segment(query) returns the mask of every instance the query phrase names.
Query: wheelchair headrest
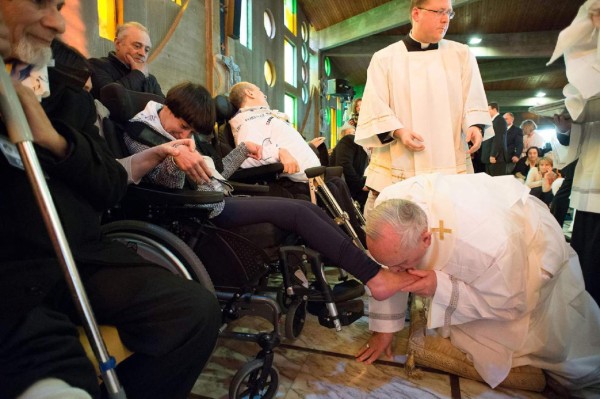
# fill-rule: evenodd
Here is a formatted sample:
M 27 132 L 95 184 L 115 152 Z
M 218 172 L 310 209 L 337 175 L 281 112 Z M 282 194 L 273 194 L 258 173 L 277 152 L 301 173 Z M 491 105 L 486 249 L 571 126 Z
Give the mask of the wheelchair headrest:
M 150 93 L 138 92 L 127 89 L 119 83 L 111 83 L 100 89 L 100 101 L 107 107 L 110 112 L 110 119 L 120 123 L 125 123 L 139 112 L 143 110 L 149 101 L 155 101 L 163 104 L 165 100 L 163 97 Z
M 216 109 L 217 123 L 220 125 L 228 121 L 234 116 L 238 109 L 231 103 L 226 95 L 219 94 L 215 97 L 214 101 Z

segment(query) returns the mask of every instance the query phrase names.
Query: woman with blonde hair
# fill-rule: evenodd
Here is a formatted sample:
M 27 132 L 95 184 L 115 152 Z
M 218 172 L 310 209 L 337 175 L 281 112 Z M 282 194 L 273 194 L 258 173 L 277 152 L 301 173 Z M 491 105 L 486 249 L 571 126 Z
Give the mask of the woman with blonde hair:
M 538 125 L 532 120 L 529 119 L 522 122 L 520 126 L 523 132 L 523 151 L 521 157 L 526 156 L 527 149 L 532 147 L 536 147 L 541 150 L 545 145 L 546 140 L 536 130 Z

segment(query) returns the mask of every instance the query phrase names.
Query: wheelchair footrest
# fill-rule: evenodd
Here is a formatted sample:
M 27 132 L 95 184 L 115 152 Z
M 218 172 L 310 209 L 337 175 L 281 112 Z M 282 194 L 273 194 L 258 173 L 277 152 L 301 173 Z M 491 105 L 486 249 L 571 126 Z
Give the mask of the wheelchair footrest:
M 360 318 L 364 315 L 364 304 L 362 300 L 358 299 L 339 303 L 336 303 L 339 321 L 343 327 L 351 324 Z M 335 328 L 334 319 L 329 313 L 324 303 L 321 303 L 322 307 L 320 312 L 318 315 L 319 322 L 322 326 L 330 328 Z
M 346 280 L 342 282 L 335 285 L 332 290 L 334 302 L 345 302 L 359 297 L 364 295 L 365 291 L 364 287 L 359 281 L 355 280 Z

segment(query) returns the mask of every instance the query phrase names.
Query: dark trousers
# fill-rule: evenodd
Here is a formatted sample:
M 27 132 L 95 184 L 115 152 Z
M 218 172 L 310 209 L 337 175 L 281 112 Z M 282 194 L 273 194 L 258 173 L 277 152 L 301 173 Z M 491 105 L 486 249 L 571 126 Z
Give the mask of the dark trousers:
M 88 275 L 84 266 L 79 269 L 93 310 L 99 323 L 117 326 L 121 340 L 134 354 L 118 365 L 117 372 L 128 398 L 185 399 L 213 350 L 221 322 L 220 308 L 215 296 L 198 283 L 182 279 L 157 266 L 116 266 L 102 265 Z M 56 377 L 87 391 L 99 398 L 97 383 L 92 367 L 82 350 L 72 323 L 61 315 L 74 313 L 72 303 L 64 291 L 55 298 L 52 310 L 36 308 L 24 319 L 17 322 L 11 330 L 5 330 L 0 347 L 0 398 L 12 398 L 41 378 Z M 105 391 L 100 396 L 106 397 Z
M 490 163 L 485 163 L 485 171 L 488 175 L 493 176 L 501 176 L 506 174 L 506 164 L 507 163 L 498 161 L 494 164 Z
M 575 168 L 577 164 L 577 160 L 565 166 L 561 171 L 561 173 L 564 178 L 563 182 L 554 197 L 550 206 L 551 212 L 561 226 L 564 224 L 564 220 L 569 208 L 570 202 L 570 196 L 572 187 Z
M 310 248 L 320 253 L 334 264 L 346 270 L 364 283 L 365 283 L 380 271 L 380 266 L 368 257 L 364 252 L 354 245 L 350 239 L 332 220 L 323 210 L 308 201 L 275 197 L 226 197 L 224 211 L 211 221 L 217 226 L 226 229 L 258 223 L 267 222 L 272 224 L 283 230 L 299 234 Z
M 331 193 L 338 203 L 342 210 L 348 214 L 349 220 L 361 243 L 366 247 L 366 235 L 358 219 L 351 195 L 348 187 L 345 181 L 338 176 L 327 177 L 326 184 Z M 286 178 L 282 178 L 277 180 L 276 184 L 283 188 L 288 192 L 292 194 L 293 198 L 304 199 L 310 201 L 310 191 L 308 183 L 292 181 Z M 282 194 L 277 196 L 285 197 Z
M 600 306 L 600 214 L 597 213 L 587 212 L 576 210 L 572 236 L 570 244 L 577 253 L 579 257 L 586 289 Z

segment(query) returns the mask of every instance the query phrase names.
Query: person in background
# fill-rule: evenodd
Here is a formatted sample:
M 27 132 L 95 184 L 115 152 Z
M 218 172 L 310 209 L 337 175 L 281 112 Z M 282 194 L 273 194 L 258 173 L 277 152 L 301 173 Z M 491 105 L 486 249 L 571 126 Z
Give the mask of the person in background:
M 343 169 L 344 178 L 349 188 L 352 198 L 358 202 L 361 210 L 363 209 L 368 195 L 368 188 L 365 186 L 366 178 L 364 174 L 369 162 L 369 154 L 365 148 L 355 143 L 355 128 L 348 121 L 341 129 L 342 137 L 334 149 L 331 158 L 332 162 L 332 166 L 341 166 Z
M 540 153 L 539 154 L 540 158 L 542 155 L 542 150 L 545 146 L 546 141 L 543 136 L 536 131 L 538 125 L 532 120 L 528 119 L 523 121 L 520 126 L 522 130 L 523 134 L 523 151 L 520 157 L 522 158 L 526 156 L 526 152 L 529 148 L 533 147 L 537 147 Z
M 488 109 L 493 124 L 492 129 L 494 133 L 493 139 L 484 141 L 481 148 L 481 160 L 484 165 L 485 163 L 486 173 L 492 176 L 497 176 L 504 175 L 506 170 L 505 158 L 506 148 L 506 134 L 507 128 L 506 121 L 499 115 L 499 105 L 493 102 L 488 104 Z
M 526 156 L 521 158 L 517 163 L 513 171 L 514 176 L 520 181 L 524 184 L 529 172 L 532 168 L 536 168 L 539 161 L 540 156 L 540 152 L 539 148 L 535 147 L 529 147 L 526 152 Z
M 128 22 L 117 27 L 116 36 L 114 42 L 115 50 L 110 52 L 107 57 L 89 59 L 92 69 L 92 81 L 93 87 L 92 94 L 99 99 L 101 89 L 108 84 L 116 82 L 121 84 L 129 90 L 152 93 L 164 97 L 160 86 L 156 78 L 149 73 L 147 59 L 152 46 L 147 27 L 137 22 Z
M 352 126 L 356 128 L 357 125 L 358 127 L 358 121 L 362 102 L 362 98 L 359 97 L 354 99 L 351 106 L 351 116 L 347 123 Z
M 506 174 L 512 174 L 515 166 L 521 156 L 523 149 L 523 132 L 521 128 L 514 125 L 514 114 L 511 112 L 506 112 L 503 116 L 507 124 L 507 136 L 506 143 L 507 147 L 505 156 L 506 166 Z

